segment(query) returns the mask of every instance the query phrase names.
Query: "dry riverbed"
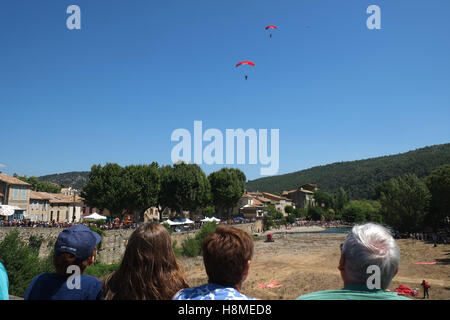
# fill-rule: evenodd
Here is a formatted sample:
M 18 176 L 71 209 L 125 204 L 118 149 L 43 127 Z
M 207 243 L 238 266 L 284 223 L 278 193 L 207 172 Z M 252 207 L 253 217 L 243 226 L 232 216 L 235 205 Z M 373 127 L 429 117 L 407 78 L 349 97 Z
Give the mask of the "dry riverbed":
M 255 253 L 249 275 L 242 289 L 243 294 L 263 299 L 294 299 L 300 295 L 319 290 L 339 289 L 343 286 L 337 267 L 340 255 L 339 247 L 345 238 L 345 234 L 304 233 L 290 234 L 273 232 L 274 242 L 255 241 Z M 412 288 L 420 288 L 419 299 L 423 296 L 420 284 L 424 279 L 430 283 L 430 299 L 450 299 L 450 245 L 440 245 L 434 249 L 433 244 L 407 239 L 397 241 L 401 251 L 401 263 L 399 272 L 389 289 L 393 290 L 402 284 Z M 207 278 L 203 266 L 202 257 L 196 258 L 181 258 L 180 260 L 191 286 L 199 285 L 205 283 Z M 284 286 L 277 288 L 261 288 L 256 283 L 267 284 L 274 281 Z M 436 265 L 417 265 L 412 263 L 417 261 L 428 262 L 437 261 Z

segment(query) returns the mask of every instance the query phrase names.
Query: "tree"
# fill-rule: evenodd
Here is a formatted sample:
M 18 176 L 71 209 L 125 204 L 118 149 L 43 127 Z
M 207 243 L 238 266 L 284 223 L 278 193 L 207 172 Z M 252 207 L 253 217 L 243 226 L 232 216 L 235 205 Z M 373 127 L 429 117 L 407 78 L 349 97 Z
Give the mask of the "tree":
M 89 180 L 83 188 L 81 195 L 89 206 L 98 208 L 99 210 L 108 209 L 113 217 L 118 217 L 122 214 L 122 210 L 126 207 L 126 194 L 127 186 L 124 177 L 124 169 L 116 163 L 108 163 L 103 167 L 100 165 L 93 165 L 89 174 Z
M 294 213 L 294 209 L 295 210 L 293 206 L 287 205 L 289 206 L 287 206 L 284 208 L 285 212 L 289 215 Z
M 26 289 L 34 277 L 41 273 L 54 271 L 53 265 L 48 263 L 48 259 L 40 259 L 36 247 L 31 247 L 24 241 L 20 239 L 18 228 L 14 230 L 10 231 L 0 243 L 0 261 L 5 267 L 8 273 L 10 287 L 9 288 L 9 293 L 16 296 L 23 297 Z
M 204 214 L 205 216 L 210 218 L 214 215 L 215 211 L 215 207 L 213 206 L 207 206 L 204 210 Z
M 238 169 L 230 168 L 222 168 L 221 170 L 211 173 L 208 178 L 211 188 L 212 201 L 214 205 L 218 209 L 222 217 L 225 210 L 227 218 L 231 208 L 235 207 L 244 192 L 246 178 L 244 173 Z
M 431 173 L 425 180 L 425 182 L 431 194 L 430 211 L 426 219 L 429 225 L 433 227 L 435 232 L 441 225 L 445 224 L 445 219 L 450 216 L 450 163 L 436 168 Z
M 352 223 L 364 222 L 367 221 L 381 223 L 380 204 L 374 201 L 360 200 L 352 200 L 346 205 L 342 211 L 342 220 Z
M 314 192 L 314 197 L 316 204 L 325 209 L 332 208 L 334 203 L 333 202 L 333 196 L 321 190 L 318 190 Z
M 125 207 L 128 211 L 136 213 L 136 217 L 139 221 L 143 221 L 145 211 L 151 207 L 157 205 L 160 188 L 160 173 L 157 162 L 154 162 L 149 165 L 131 165 L 124 168 L 123 179 L 127 187 L 124 195 Z
M 428 212 L 431 195 L 425 183 L 414 175 L 407 174 L 401 177 L 392 179 L 386 184 L 381 192 L 380 200 L 383 219 L 387 224 L 401 232 L 411 232 L 422 231 L 425 218 Z
M 286 222 L 287 222 L 291 224 L 295 223 L 296 220 L 294 215 L 293 214 L 289 214 L 286 218 Z
M 31 189 L 34 191 L 42 192 L 55 193 L 60 193 L 61 191 L 61 186 L 55 183 L 42 181 L 39 181 L 37 177 L 33 176 L 29 177 L 23 176 L 19 176 L 18 179 L 19 179 L 30 184 L 31 184 Z
M 176 164 L 171 168 L 163 167 L 161 171 L 161 187 L 159 201 L 162 206 L 175 209 L 180 214 L 182 214 L 184 210 L 189 210 L 192 218 L 193 213 L 200 207 L 207 205 L 210 201 L 210 184 L 205 174 L 197 164 L 187 164 L 182 162 Z
M 322 219 L 323 215 L 324 217 L 326 213 L 325 212 L 321 207 L 316 207 L 309 207 L 307 210 L 307 212 L 308 218 L 314 221 L 318 221 Z
M 218 225 L 214 222 L 209 222 L 202 225 L 201 229 L 196 234 L 194 238 L 187 238 L 182 244 L 182 254 L 186 256 L 194 257 L 200 255 L 202 246 L 204 240 L 210 233 L 214 232 Z
M 334 208 L 333 208 L 338 214 L 339 212 L 340 214 L 344 207 L 349 201 L 347 194 L 343 188 L 339 188 L 335 195 L 334 196 L 334 202 L 333 200 Z

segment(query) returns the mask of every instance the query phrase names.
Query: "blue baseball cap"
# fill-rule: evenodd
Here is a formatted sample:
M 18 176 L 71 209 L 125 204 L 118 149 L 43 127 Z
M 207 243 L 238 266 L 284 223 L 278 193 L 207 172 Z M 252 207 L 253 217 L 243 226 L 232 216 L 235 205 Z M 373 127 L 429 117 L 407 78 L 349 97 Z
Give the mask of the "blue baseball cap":
M 92 231 L 87 227 L 83 225 L 76 225 L 62 231 L 59 235 L 56 241 L 54 249 L 55 256 L 56 256 L 62 253 L 70 253 L 74 255 L 76 259 L 82 261 L 88 258 L 92 253 L 97 245 L 100 243 L 101 239 L 100 235 Z

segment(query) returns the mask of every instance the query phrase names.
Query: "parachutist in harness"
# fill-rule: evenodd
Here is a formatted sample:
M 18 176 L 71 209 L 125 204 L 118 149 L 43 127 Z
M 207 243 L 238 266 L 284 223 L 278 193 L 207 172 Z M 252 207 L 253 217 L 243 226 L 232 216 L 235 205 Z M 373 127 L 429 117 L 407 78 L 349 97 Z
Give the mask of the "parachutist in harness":
M 247 74 L 246 76 L 245 74 L 245 80 L 249 79 L 248 78 Z

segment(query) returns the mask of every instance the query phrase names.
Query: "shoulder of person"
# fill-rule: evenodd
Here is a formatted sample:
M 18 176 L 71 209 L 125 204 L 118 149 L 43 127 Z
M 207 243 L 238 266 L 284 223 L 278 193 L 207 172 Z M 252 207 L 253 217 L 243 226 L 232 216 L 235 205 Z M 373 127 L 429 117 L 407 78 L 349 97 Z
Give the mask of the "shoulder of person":
M 81 275 L 81 281 L 86 283 L 90 285 L 97 286 L 103 287 L 103 282 L 99 279 L 96 277 L 89 275 Z
M 305 294 L 300 296 L 295 299 L 297 300 L 337 300 L 342 295 L 344 291 L 342 290 L 324 290 L 322 291 L 318 291 Z

